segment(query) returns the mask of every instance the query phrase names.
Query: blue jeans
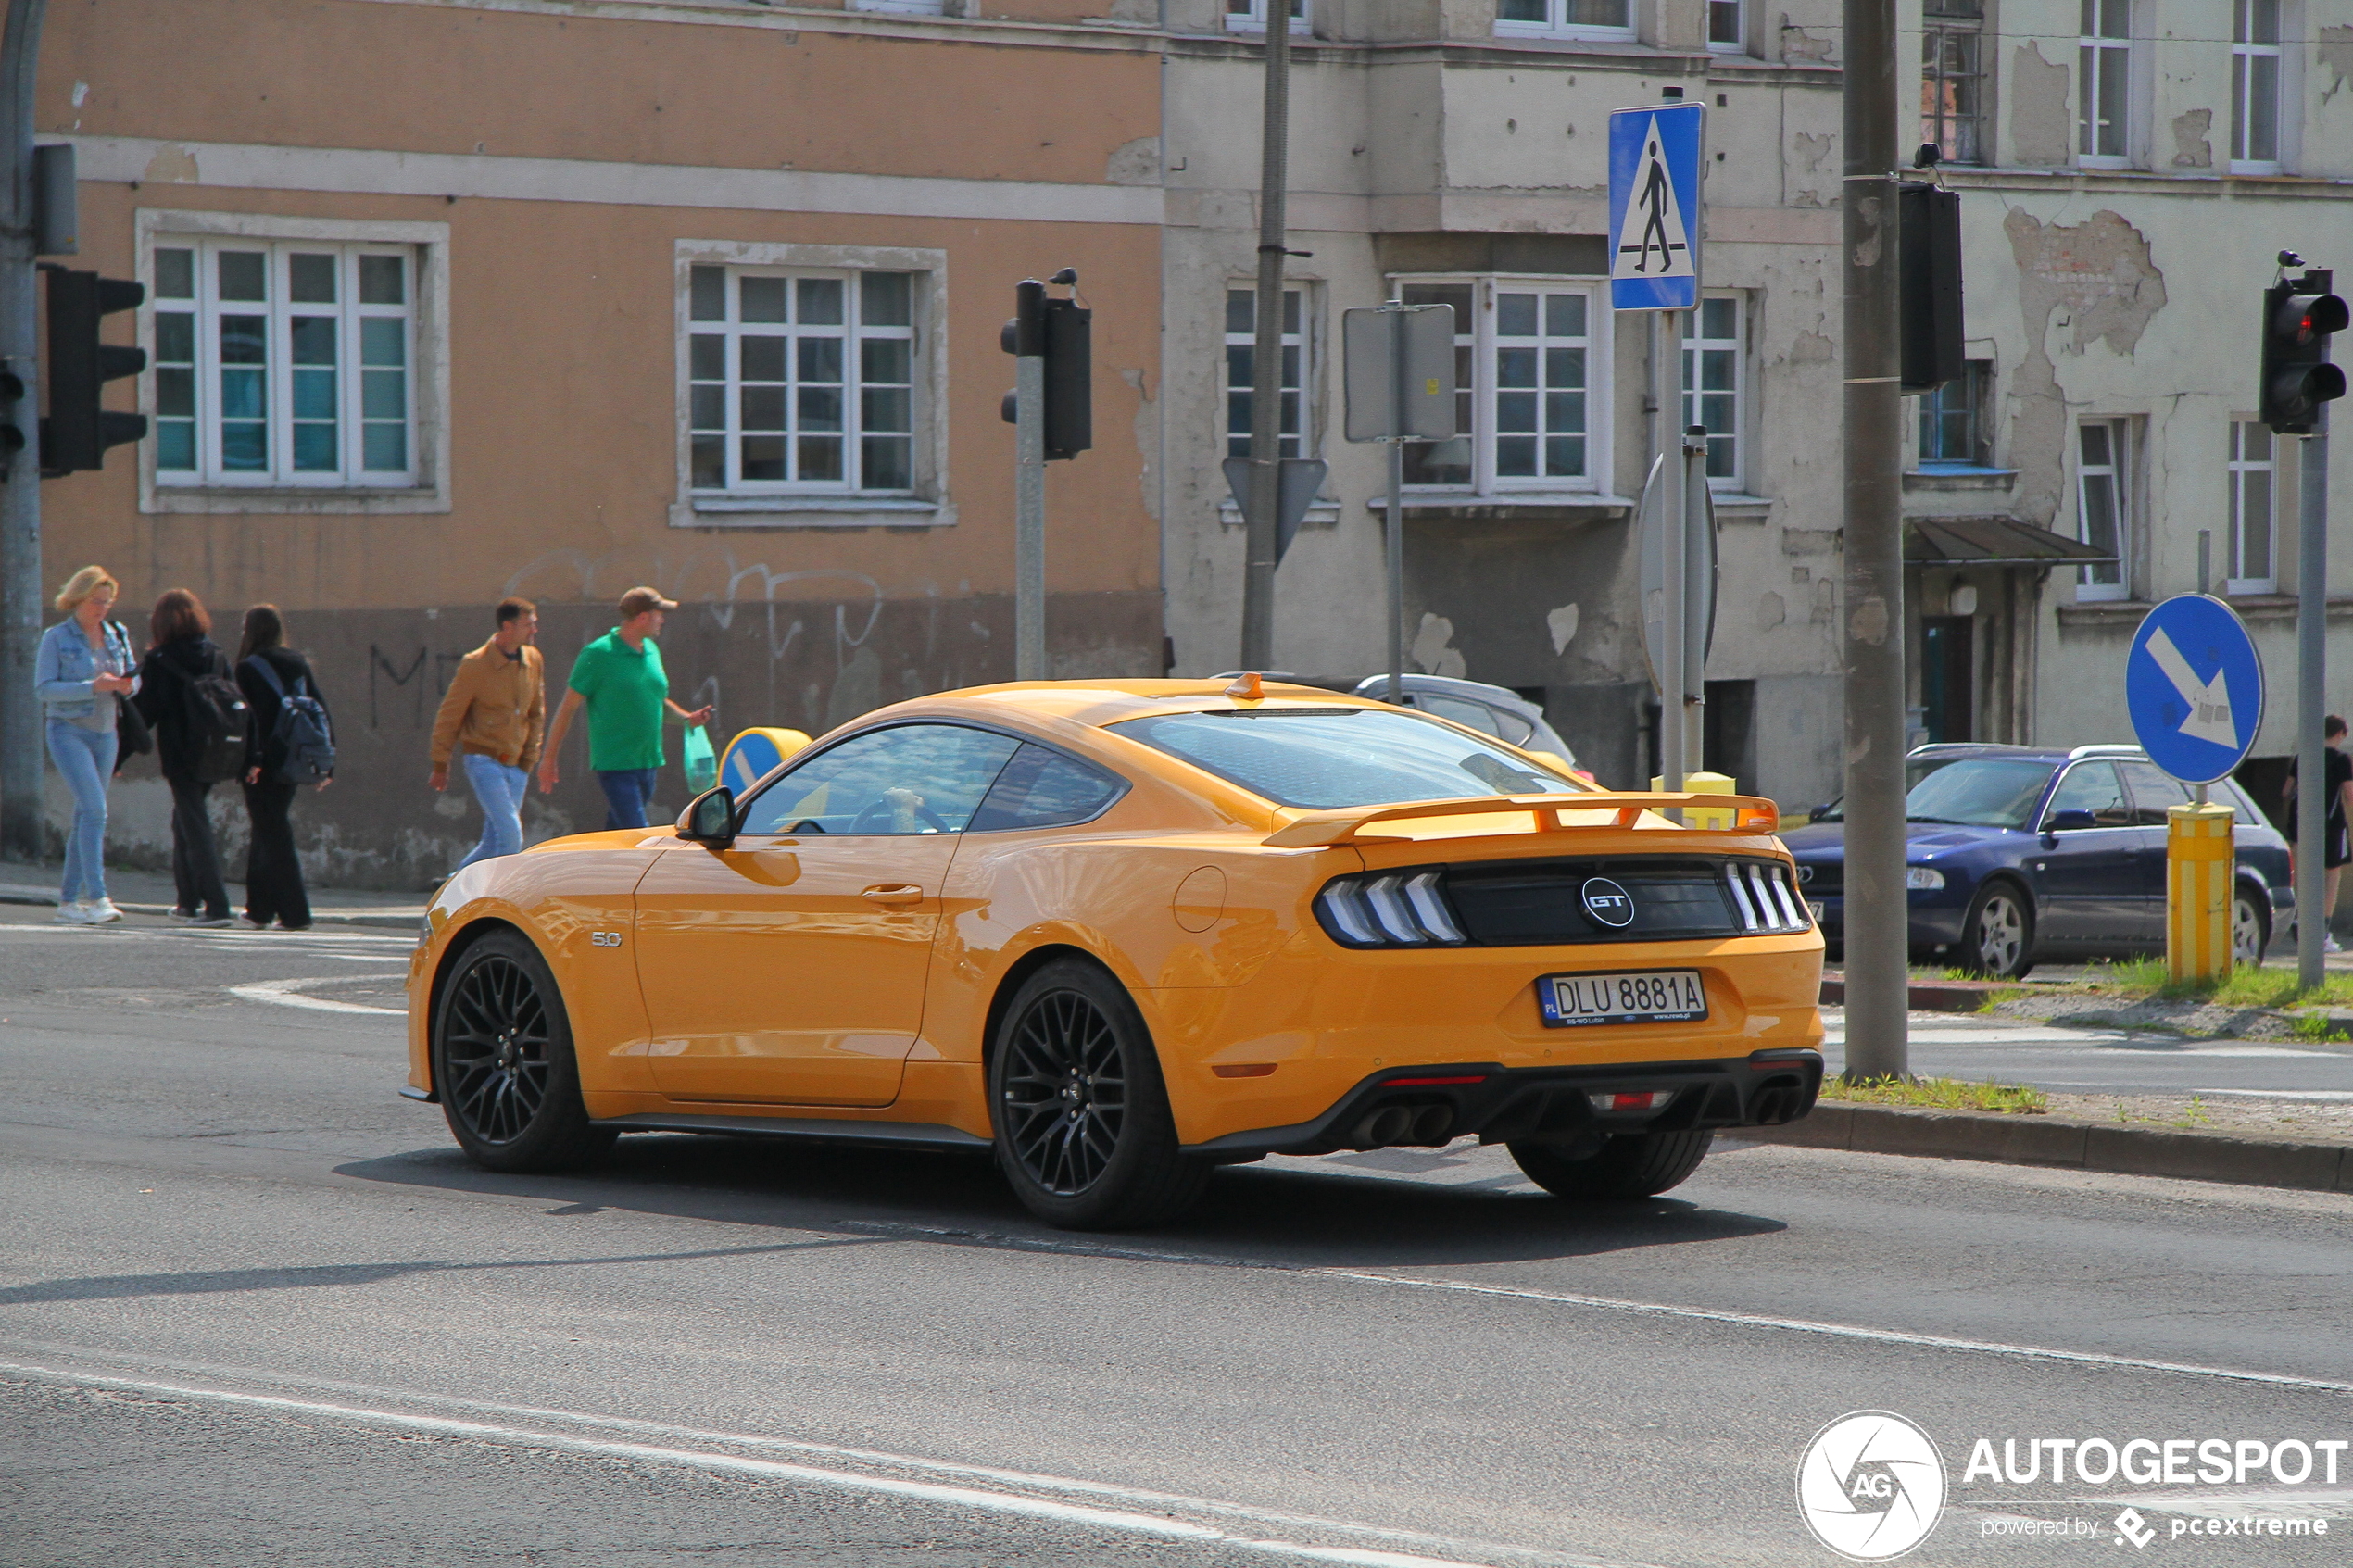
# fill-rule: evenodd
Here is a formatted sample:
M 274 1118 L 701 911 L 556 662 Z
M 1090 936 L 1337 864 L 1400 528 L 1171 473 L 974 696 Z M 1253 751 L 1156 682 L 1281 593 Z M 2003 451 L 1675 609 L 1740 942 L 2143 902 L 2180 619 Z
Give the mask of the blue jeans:
M 48 750 L 76 799 L 74 821 L 67 838 L 61 902 L 94 901 L 105 897 L 104 850 L 107 792 L 117 755 L 117 734 L 111 727 L 96 731 L 65 721 L 50 718 L 45 724 Z
M 467 779 L 483 810 L 485 820 L 479 842 L 459 864 L 459 871 L 483 859 L 519 853 L 522 847 L 520 813 L 526 791 L 527 776 L 522 768 L 507 766 L 492 756 L 466 752 L 460 758 Z
M 659 769 L 597 771 L 597 776 L 608 800 L 609 811 L 605 826 L 608 830 L 648 827 L 646 809 L 655 787 Z

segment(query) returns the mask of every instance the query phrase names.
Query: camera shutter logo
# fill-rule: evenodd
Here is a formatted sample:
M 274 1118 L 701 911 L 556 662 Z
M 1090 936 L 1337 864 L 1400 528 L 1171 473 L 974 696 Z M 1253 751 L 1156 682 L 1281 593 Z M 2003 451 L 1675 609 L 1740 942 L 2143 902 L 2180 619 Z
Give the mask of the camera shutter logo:
M 1586 880 L 1580 891 L 1580 903 L 1590 917 L 1611 929 L 1622 929 L 1631 924 L 1635 917 L 1635 907 L 1631 897 L 1622 885 L 1608 878 L 1596 877 Z
M 1946 1472 L 1932 1441 L 1919 1426 L 1892 1411 L 1864 1411 L 1842 1416 L 1821 1429 L 1806 1448 L 1797 1474 L 1796 1497 L 1802 1516 L 1816 1537 L 1836 1553 L 1857 1562 L 1880 1562 L 1898 1557 L 1924 1540 L 1934 1529 L 1946 1498 Z

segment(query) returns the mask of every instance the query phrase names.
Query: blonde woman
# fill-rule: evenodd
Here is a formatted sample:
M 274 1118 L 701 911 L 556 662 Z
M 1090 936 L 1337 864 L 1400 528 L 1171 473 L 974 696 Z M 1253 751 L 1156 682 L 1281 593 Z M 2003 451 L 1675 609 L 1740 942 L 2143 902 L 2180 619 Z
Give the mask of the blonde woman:
M 125 630 L 106 618 L 120 591 L 118 582 L 95 564 L 75 572 L 57 595 L 54 604 L 67 618 L 45 632 L 37 649 L 35 677 L 49 754 L 73 794 L 76 805 L 72 827 L 68 836 L 57 922 L 97 925 L 123 918 L 106 894 L 104 849 L 107 792 L 117 758 L 118 696 L 137 693 L 136 662 Z

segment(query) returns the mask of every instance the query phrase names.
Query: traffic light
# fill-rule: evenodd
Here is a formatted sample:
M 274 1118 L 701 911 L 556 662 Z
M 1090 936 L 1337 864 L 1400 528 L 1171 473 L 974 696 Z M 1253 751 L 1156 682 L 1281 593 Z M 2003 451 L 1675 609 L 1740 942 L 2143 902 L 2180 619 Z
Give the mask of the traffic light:
M 1959 193 L 1923 182 L 1904 182 L 1899 187 L 1898 272 L 1900 297 L 1900 393 L 1909 395 L 1931 391 L 1965 373 Z
M 2330 335 L 2347 327 L 2349 314 L 2346 301 L 2332 292 L 2332 271 L 2309 268 L 2300 280 L 2284 280 L 2264 292 L 2259 416 L 2276 434 L 2309 434 L 2316 431 L 2325 403 L 2344 396 L 2347 382 L 2343 370 L 2330 362 Z
M 41 423 L 41 467 L 44 478 L 101 469 L 107 448 L 140 440 L 149 424 L 145 415 L 107 411 L 101 406 L 107 382 L 139 373 L 148 363 L 143 348 L 105 345 L 99 339 L 103 317 L 136 307 L 146 298 L 143 283 L 44 264 L 48 279 L 46 308 L 48 412 Z
M 1016 313 L 1000 331 L 1000 347 L 1017 357 L 1038 357 L 1043 359 L 1044 387 L 1042 414 L 1044 456 L 1049 460 L 1068 459 L 1091 447 L 1091 311 L 1071 299 L 1048 299 L 1043 283 L 1028 279 L 1016 285 Z M 1018 423 L 1017 394 L 1008 392 L 1000 409 L 1006 423 Z M 1055 283 L 1076 284 L 1076 272 L 1066 268 L 1052 278 Z
M 23 428 L 20 422 L 29 413 L 24 407 L 26 389 L 21 379 L 12 372 L 0 371 L 0 481 L 9 477 L 15 462 L 26 445 Z

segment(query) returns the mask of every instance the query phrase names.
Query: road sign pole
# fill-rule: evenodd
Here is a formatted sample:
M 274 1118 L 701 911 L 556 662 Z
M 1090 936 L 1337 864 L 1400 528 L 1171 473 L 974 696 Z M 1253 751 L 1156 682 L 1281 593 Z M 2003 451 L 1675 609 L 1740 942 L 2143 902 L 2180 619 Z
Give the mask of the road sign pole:
M 1706 536 L 1711 521 L 1705 478 L 1706 445 L 1705 428 L 1692 424 L 1683 432 L 1681 458 L 1684 473 L 1681 544 L 1684 561 L 1684 657 L 1682 703 L 1685 781 L 1675 787 L 1690 788 L 1689 778 L 1706 770 L 1705 748 L 1705 677 L 1716 587 L 1713 541 Z
M 1044 358 L 1026 354 L 1017 359 L 1016 406 L 1017 461 L 1016 484 L 1016 597 L 1015 679 L 1025 681 L 1050 679 L 1046 658 L 1044 571 Z
M 42 721 L 32 676 L 43 618 L 43 565 L 36 346 L 37 302 L 32 201 L 33 91 L 44 0 L 9 0 L 0 47 L 0 371 L 14 375 L 26 390 L 13 407 L 24 438 L 8 478 L 0 483 L 0 850 L 27 860 L 40 858 L 44 840 Z
M 1689 523 L 1685 503 L 1687 464 L 1672 451 L 1658 471 L 1664 493 L 1659 517 L 1669 542 L 1664 554 L 1662 669 L 1658 684 L 1661 780 L 1665 790 L 1680 791 L 1690 767 L 1686 699 L 1691 598 Z M 1676 431 L 1681 426 L 1682 388 L 1681 311 L 1661 312 L 1664 374 L 1661 381 L 1662 431 Z
M 2325 906 L 2324 839 L 2326 813 L 2325 681 L 2326 538 L 2328 442 L 2326 403 L 2322 403 L 2314 431 L 2301 438 L 2297 633 L 2298 667 L 2296 842 L 2294 847 L 2299 989 L 2317 989 L 2324 981 L 2324 946 L 2331 911 Z
M 1851 1080 L 1907 1076 L 1908 898 L 1906 884 L 1905 610 L 1901 537 L 1896 140 L 1898 53 L 1894 0 L 1843 0 L 1843 616 L 1845 798 L 1844 873 L 1845 1075 Z
M 1251 459 L 1256 470 L 1245 505 L 1245 558 L 1240 669 L 1263 671 L 1273 665 L 1273 601 L 1278 555 L 1278 512 L 1286 237 L 1290 0 L 1268 0 L 1266 18 L 1260 207 L 1252 368 L 1252 416 Z
M 1389 476 L 1385 563 L 1389 666 L 1388 701 L 1401 703 L 1404 640 L 1403 621 L 1403 557 L 1402 518 L 1402 493 L 1403 478 L 1403 433 L 1407 427 L 1408 367 L 1405 340 L 1406 318 L 1401 301 L 1390 302 L 1394 308 L 1389 320 L 1390 351 L 1392 358 L 1390 438 L 1387 444 Z

